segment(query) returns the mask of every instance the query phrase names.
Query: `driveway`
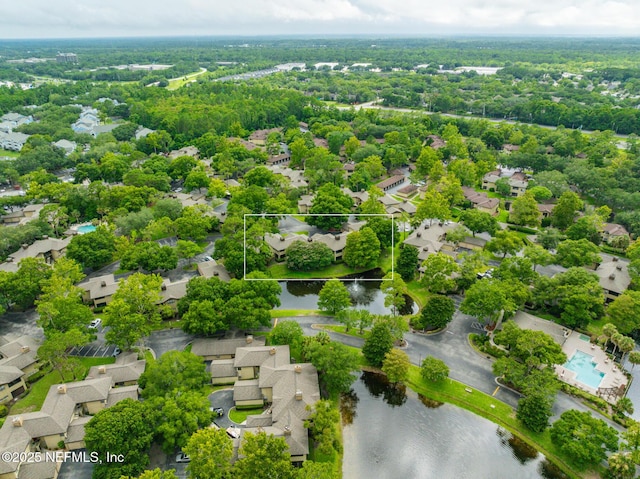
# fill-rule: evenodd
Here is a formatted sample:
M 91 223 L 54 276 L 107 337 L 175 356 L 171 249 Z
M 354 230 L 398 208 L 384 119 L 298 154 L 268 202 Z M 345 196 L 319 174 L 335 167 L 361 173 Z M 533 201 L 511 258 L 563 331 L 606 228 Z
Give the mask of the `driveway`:
M 233 389 L 230 388 L 216 391 L 209 395 L 208 399 L 212 407 L 222 407 L 224 410 L 224 415 L 215 419 L 214 418 L 214 423 L 224 430 L 230 426 L 237 426 L 229 418 L 228 414 L 230 409 L 234 407 L 233 394 Z
M 25 335 L 40 340 L 44 340 L 44 334 L 42 329 L 38 326 L 36 322 L 39 316 L 35 309 L 31 309 L 24 312 L 10 312 L 0 316 L 0 332 L 4 335 L 20 336 Z
M 196 337 L 186 333 L 181 329 L 164 329 L 166 330 L 153 331 L 148 338 L 145 339 L 145 345 L 154 351 L 156 359 L 164 353 L 168 351 L 175 350 L 182 351 Z

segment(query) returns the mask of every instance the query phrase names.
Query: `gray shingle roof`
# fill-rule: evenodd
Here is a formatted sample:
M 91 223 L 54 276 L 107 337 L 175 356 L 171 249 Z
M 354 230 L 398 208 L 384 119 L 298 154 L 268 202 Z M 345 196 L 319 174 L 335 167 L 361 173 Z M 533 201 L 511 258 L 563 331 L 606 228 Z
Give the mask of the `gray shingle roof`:
M 259 347 L 264 346 L 264 338 L 245 337 L 247 338 L 225 339 L 203 338 L 195 339 L 192 344 L 191 352 L 196 355 L 205 357 L 208 356 L 235 355 L 237 348 L 250 347 Z

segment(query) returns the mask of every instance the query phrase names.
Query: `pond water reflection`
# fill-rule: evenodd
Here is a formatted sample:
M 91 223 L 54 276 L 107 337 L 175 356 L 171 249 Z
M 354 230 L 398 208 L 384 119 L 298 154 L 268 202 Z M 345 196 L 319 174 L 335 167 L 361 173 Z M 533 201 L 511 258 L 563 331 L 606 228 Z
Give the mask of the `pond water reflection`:
M 489 421 L 462 409 L 446 404 L 430 403 L 427 408 L 413 391 L 393 388 L 382 376 L 371 373 L 363 373 L 360 379 L 354 383 L 352 392 L 343 410 L 349 414 L 350 424 L 346 421 L 343 429 L 344 445 L 343 475 L 345 479 L 359 478 L 448 479 L 527 479 L 540 478 L 555 479 L 563 476 L 556 475 L 543 456 Z
M 380 290 L 382 274 L 381 270 L 375 270 L 358 275 L 356 281 L 343 281 L 350 294 L 354 307 L 358 309 L 366 309 L 375 314 L 392 314 L 392 309 L 384 305 L 384 295 Z M 318 294 L 325 283 L 324 281 L 283 281 L 279 283 L 282 289 L 280 297 L 281 305 L 278 309 L 317 309 Z M 399 309 L 399 314 L 413 314 L 419 309 L 409 296 L 405 296 L 405 305 Z

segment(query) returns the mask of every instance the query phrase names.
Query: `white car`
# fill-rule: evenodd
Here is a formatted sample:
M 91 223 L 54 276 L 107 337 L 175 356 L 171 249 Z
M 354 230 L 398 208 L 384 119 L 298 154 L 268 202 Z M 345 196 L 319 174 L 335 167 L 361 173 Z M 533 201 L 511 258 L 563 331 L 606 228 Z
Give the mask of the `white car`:
M 97 329 L 101 324 L 101 318 L 97 318 L 93 320 L 92 320 L 89 326 L 92 329 Z
M 177 454 L 175 462 L 178 463 L 186 463 L 190 462 L 190 457 L 184 453 L 182 452 L 181 452 Z

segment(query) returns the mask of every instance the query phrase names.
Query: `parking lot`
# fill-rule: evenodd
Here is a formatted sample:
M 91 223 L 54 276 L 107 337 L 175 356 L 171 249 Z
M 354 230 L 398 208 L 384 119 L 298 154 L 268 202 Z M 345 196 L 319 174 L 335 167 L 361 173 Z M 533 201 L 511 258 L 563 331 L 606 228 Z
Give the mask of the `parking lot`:
M 78 348 L 74 347 L 69 352 L 70 356 L 89 357 L 107 357 L 112 356 L 117 346 L 107 344 L 104 337 L 105 329 L 102 325 L 99 325 L 96 330 L 97 335 L 97 339 L 90 343 L 82 347 Z

